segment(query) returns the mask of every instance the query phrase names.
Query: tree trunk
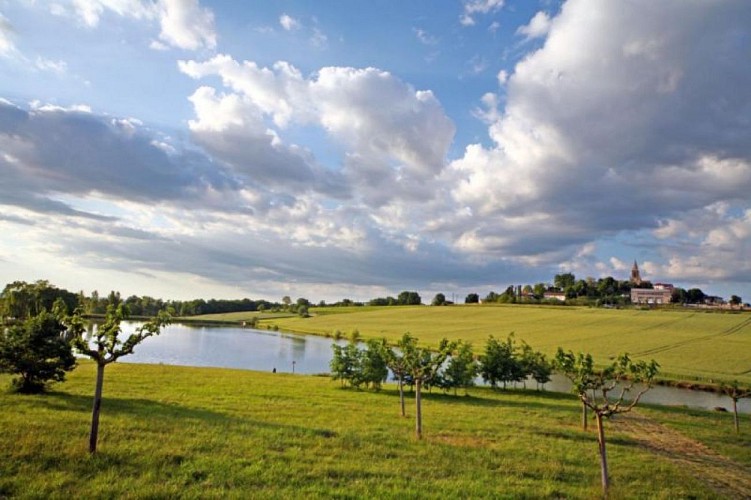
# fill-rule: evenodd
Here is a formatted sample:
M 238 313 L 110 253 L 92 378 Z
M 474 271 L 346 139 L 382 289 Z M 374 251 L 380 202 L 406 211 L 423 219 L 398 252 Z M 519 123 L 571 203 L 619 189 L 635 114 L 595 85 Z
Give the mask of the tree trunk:
M 416 416 L 416 434 L 418 439 L 422 439 L 422 425 L 421 402 L 421 397 L 422 381 L 418 378 L 415 382 L 415 386 Z
M 734 425 L 736 434 L 739 434 L 739 418 L 737 408 L 737 399 L 733 398 L 733 403 L 734 421 Z
M 400 377 L 398 383 L 400 399 L 401 416 L 404 417 L 406 416 L 405 406 L 404 391 L 404 385 L 402 377 Z
M 586 404 L 582 402 L 582 427 L 585 432 L 588 428 L 588 412 Z
M 105 365 L 102 363 L 97 363 L 97 372 L 95 393 L 92 413 L 92 417 L 89 441 L 89 452 L 92 454 L 96 452 L 97 443 L 98 437 L 99 419 L 102 397 L 102 393 L 104 373 Z
M 599 450 L 601 466 L 601 479 L 603 491 L 603 496 L 606 497 L 608 492 L 609 484 L 605 437 L 603 425 L 603 417 L 599 413 L 595 412 L 595 416 L 597 424 Z

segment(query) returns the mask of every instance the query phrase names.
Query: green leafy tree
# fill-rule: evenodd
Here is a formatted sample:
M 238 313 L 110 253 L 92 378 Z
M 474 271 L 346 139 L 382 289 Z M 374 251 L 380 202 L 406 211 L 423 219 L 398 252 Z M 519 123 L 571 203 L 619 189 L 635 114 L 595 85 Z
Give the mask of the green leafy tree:
M 4 331 L 0 330 L 0 372 L 10 373 L 19 376 L 11 381 L 16 391 L 24 393 L 35 393 L 42 392 L 50 382 L 64 382 L 66 372 L 72 370 L 77 363 L 70 344 L 66 338 L 67 328 L 55 314 L 43 311 L 25 320 L 22 324 L 12 326 Z
M 505 342 L 500 341 L 491 335 L 486 344 L 484 354 L 480 356 L 480 374 L 486 383 L 490 383 L 491 387 L 496 388 L 500 382 L 505 390 L 508 383 L 523 381 L 526 377 L 523 367 L 516 355 L 516 345 L 512 334 L 508 336 Z
M 476 293 L 471 293 L 466 296 L 465 300 L 465 304 L 474 304 L 479 303 L 479 295 Z
M 416 292 L 412 291 L 403 291 L 397 296 L 397 301 L 398 305 L 420 305 L 422 302 L 420 295 Z
M 478 366 L 475 359 L 471 343 L 463 342 L 459 342 L 456 349 L 451 355 L 442 377 L 445 389 L 453 389 L 455 395 L 458 388 L 463 388 L 466 396 L 468 388 L 474 386 L 474 381 L 478 371 Z
M 7 284 L 0 294 L 0 316 L 14 318 L 21 320 L 37 315 L 44 311 L 51 311 L 58 298 L 64 302 L 66 309 L 72 310 L 78 305 L 78 296 L 66 290 L 57 288 L 45 280 L 40 280 L 33 283 L 29 283 L 22 281 L 17 281 Z
M 418 439 L 422 439 L 422 390 L 424 386 L 432 383 L 435 379 L 439 371 L 451 352 L 455 350 L 456 346 L 456 342 L 450 342 L 444 338 L 440 343 L 437 351 L 432 351 L 426 348 L 417 347 L 416 343 L 408 345 L 403 354 L 406 363 L 407 371 L 414 381 L 415 387 L 416 429 L 416 435 Z
M 416 349 L 416 339 L 406 332 L 399 341 L 396 349 L 388 349 L 385 351 L 387 367 L 391 370 L 394 378 L 397 381 L 400 399 L 400 408 L 402 417 L 406 416 L 405 406 L 404 389 L 405 382 L 409 374 L 409 365 L 405 353 L 412 352 Z
M 550 382 L 553 371 L 553 364 L 547 359 L 545 355 L 539 352 L 535 352 L 533 361 L 530 370 L 530 374 L 536 382 L 538 390 L 546 384 Z
M 744 388 L 740 386 L 738 381 L 736 380 L 729 384 L 722 384 L 721 389 L 724 394 L 731 398 L 733 402 L 734 426 L 736 434 L 740 433 L 739 424 L 739 417 L 737 408 L 737 404 L 740 399 L 748 398 L 751 397 L 751 388 Z
M 572 273 L 563 273 L 561 274 L 556 274 L 554 277 L 554 286 L 561 289 L 565 291 L 565 290 L 574 286 L 576 281 L 575 275 Z
M 431 304 L 434 306 L 438 306 L 445 305 L 446 303 L 446 298 L 444 294 L 442 293 L 437 293 L 433 299 Z
M 524 376 L 524 382 L 526 388 L 526 379 L 531 376 L 536 382 L 538 391 L 542 386 L 550 381 L 553 369 L 552 365 L 543 354 L 535 350 L 525 342 L 523 341 L 518 353 L 517 358 Z
M 742 299 L 740 296 L 736 295 L 732 295 L 730 299 L 729 298 L 729 303 L 733 306 L 737 306 L 741 305 L 742 301 Z
M 347 384 L 353 387 L 358 387 L 361 383 L 361 362 L 362 354 L 355 341 L 351 341 L 343 346 L 332 343 L 333 357 L 330 363 L 331 373 L 332 380 L 340 380 L 343 386 Z
M 382 383 L 386 381 L 388 376 L 388 371 L 387 356 L 386 352 L 387 348 L 385 339 L 369 339 L 366 343 L 365 349 L 362 351 L 361 360 L 361 365 L 362 379 L 366 386 L 376 390 L 380 390 Z
M 121 323 L 125 316 L 125 310 L 122 304 L 117 305 L 109 304 L 104 322 L 100 325 L 90 343 L 84 338 L 85 326 L 80 316 L 76 314 L 68 318 L 69 328 L 74 334 L 73 343 L 78 351 L 92 359 L 97 365 L 96 381 L 89 441 L 89 450 L 92 454 L 96 452 L 98 437 L 99 421 L 102 399 L 104 372 L 106 366 L 133 352 L 135 347 L 147 338 L 159 334 L 162 328 L 169 324 L 170 318 L 169 313 L 163 312 L 138 328 L 124 340 L 120 337 L 122 333 Z
M 640 399 L 651 387 L 652 382 L 660 366 L 653 360 L 648 363 L 644 361 L 635 362 L 626 354 L 621 355 L 603 369 L 596 369 L 591 355 L 585 354 L 574 355 L 571 351 L 565 352 L 559 347 L 556 357 L 556 366 L 570 377 L 573 383 L 572 389 L 586 407 L 593 411 L 597 424 L 598 441 L 601 471 L 601 482 L 604 496 L 607 496 L 609 485 L 608 467 L 603 419 L 614 415 L 631 411 L 638 403 Z M 626 396 L 634 389 L 636 394 L 627 401 Z M 635 384 L 642 384 L 639 388 Z

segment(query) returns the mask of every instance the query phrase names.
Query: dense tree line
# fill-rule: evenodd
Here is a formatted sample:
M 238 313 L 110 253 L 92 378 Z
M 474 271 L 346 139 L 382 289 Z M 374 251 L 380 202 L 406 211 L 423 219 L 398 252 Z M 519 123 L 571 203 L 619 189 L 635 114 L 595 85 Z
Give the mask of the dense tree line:
M 422 300 L 419 294 L 414 291 L 403 291 L 395 298 L 390 296 L 371 299 L 368 303 L 368 305 L 375 306 L 389 306 L 412 305 L 418 305 L 422 304 Z
M 32 283 L 17 281 L 6 285 L 0 295 L 0 316 L 6 318 L 16 318 L 21 319 L 37 315 L 43 310 L 51 311 L 56 300 L 61 298 L 69 314 L 78 309 L 84 315 L 104 315 L 110 306 L 116 307 L 123 305 L 130 316 L 155 316 L 164 311 L 179 316 L 189 316 L 205 314 L 292 309 L 296 312 L 301 308 L 309 308 L 310 302 L 302 297 L 292 304 L 275 303 L 266 300 L 236 299 L 198 299 L 183 301 L 132 295 L 124 299 L 118 291 L 111 291 L 105 297 L 95 290 L 88 296 L 83 291 L 75 293 L 57 287 L 44 280 Z

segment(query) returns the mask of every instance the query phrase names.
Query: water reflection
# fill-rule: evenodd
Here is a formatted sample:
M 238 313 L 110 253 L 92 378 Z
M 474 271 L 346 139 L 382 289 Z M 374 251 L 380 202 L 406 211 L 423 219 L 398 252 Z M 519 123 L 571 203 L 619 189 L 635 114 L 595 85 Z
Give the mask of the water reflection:
M 233 368 L 263 371 L 272 371 L 305 374 L 327 373 L 332 355 L 331 345 L 335 342 L 341 345 L 347 344 L 345 340 L 336 341 L 329 338 L 299 335 L 231 326 L 206 326 L 175 323 L 167 326 L 159 336 L 149 338 L 137 347 L 132 355 L 119 358 L 123 362 Z M 657 386 L 644 395 L 642 402 L 663 405 L 710 409 L 718 407 L 732 409 L 732 401 L 725 396 L 706 392 Z M 558 392 L 570 392 L 571 383 L 563 376 L 556 376 L 546 386 L 546 390 Z M 751 413 L 751 399 L 739 400 L 739 412 Z M 137 322 L 123 322 L 124 333 L 129 333 L 142 324 Z M 535 381 L 529 381 L 526 387 L 535 388 Z
M 220 327 L 184 324 L 171 324 L 165 328 L 160 336 L 149 338 L 138 346 L 133 354 L 120 359 L 126 362 L 164 364 L 189 366 L 234 368 L 267 371 L 292 372 L 307 374 L 328 373 L 332 353 L 331 349 L 332 339 L 229 326 Z M 142 324 L 137 322 L 123 322 L 124 333 L 130 332 Z

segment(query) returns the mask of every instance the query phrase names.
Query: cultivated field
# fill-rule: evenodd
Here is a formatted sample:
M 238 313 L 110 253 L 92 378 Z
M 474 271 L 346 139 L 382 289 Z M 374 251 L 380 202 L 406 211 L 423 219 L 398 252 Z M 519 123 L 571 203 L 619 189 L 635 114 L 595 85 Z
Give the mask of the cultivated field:
M 260 325 L 276 325 L 282 330 L 331 336 L 338 330 L 347 338 L 356 329 L 362 338 L 383 337 L 395 342 L 405 332 L 410 332 L 427 345 L 436 345 L 441 338 L 462 339 L 473 343 L 477 352 L 481 350 L 489 335 L 504 338 L 510 333 L 548 355 L 553 355 L 558 347 L 592 353 L 597 361 L 625 352 L 638 359 L 655 359 L 661 364 L 661 377 L 705 381 L 730 381 L 737 379 L 746 384 L 751 384 L 751 313 L 726 314 L 697 311 L 613 309 L 558 307 L 476 305 L 471 306 L 458 305 L 449 307 L 420 306 L 369 308 L 323 309 L 323 313 L 310 318 L 289 317 L 262 321 Z
M 529 391 L 494 392 L 485 388 L 470 390 L 471 397 L 428 394 L 423 401 L 425 440 L 414 439 L 412 407 L 407 418 L 399 417 L 397 392 L 392 384 L 380 393 L 342 389 L 327 378 L 220 369 L 202 369 L 156 365 L 114 364 L 107 367 L 98 454 L 88 456 L 87 440 L 95 371 L 92 363 L 83 362 L 63 384 L 56 385 L 51 395 L 23 396 L 6 393 L 9 377 L 0 375 L 0 498 L 553 498 L 600 498 L 599 469 L 595 432 L 580 430 L 579 405 L 573 396 Z M 751 495 L 751 418 L 743 416 L 741 437 L 734 436 L 730 414 L 661 408 L 641 408 L 636 415 L 623 416 L 607 423 L 612 498 L 743 498 Z

